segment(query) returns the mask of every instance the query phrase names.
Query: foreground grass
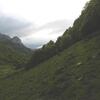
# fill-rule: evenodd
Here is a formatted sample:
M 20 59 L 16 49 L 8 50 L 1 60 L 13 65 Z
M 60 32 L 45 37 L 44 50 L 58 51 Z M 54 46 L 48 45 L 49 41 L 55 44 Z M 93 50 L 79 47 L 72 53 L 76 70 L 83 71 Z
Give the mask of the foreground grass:
M 14 74 L 23 70 L 22 68 L 18 69 L 16 69 L 16 67 L 10 64 L 11 65 L 4 64 L 6 65 L 0 65 L 0 79 L 2 79 L 6 77 L 11 76 Z
M 27 71 L 26 70 L 20 71 L 7 77 L 7 76 L 2 79 L 0 79 L 0 100 L 100 100 L 100 43 L 100 36 L 96 36 L 89 39 L 87 39 L 79 42 L 74 45 L 68 49 L 45 62 L 39 65 L 34 68 Z

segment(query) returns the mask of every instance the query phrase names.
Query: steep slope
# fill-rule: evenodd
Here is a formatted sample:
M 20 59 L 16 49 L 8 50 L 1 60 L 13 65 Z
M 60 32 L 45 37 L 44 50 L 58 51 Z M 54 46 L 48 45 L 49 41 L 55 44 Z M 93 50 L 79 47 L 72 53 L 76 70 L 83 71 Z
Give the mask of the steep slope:
M 3 100 L 100 100 L 100 44 L 99 46 L 100 40 L 100 32 L 99 32 L 93 37 L 89 37 L 79 42 L 78 42 L 69 48 L 45 62 L 34 68 L 30 70 L 26 71 L 25 70 L 0 80 L 0 99 Z
M 21 70 L 12 74 L 4 76 L 0 78 L 0 99 L 3 100 L 100 100 L 100 43 L 100 25 L 99 20 L 100 16 L 100 1 L 98 0 L 91 0 L 91 1 L 82 13 L 82 14 L 75 22 L 72 28 L 70 28 L 65 32 L 63 36 L 58 39 L 56 43 L 55 44 L 52 40 L 47 44 L 43 46 L 43 48 L 38 50 L 35 55 L 35 57 L 33 53 L 33 56 L 30 62 L 32 68 L 28 70 Z M 35 59 L 36 59 L 36 63 L 33 63 Z
M 99 21 L 100 17 L 100 0 L 92 0 L 88 3 L 87 3 L 78 19 L 76 19 L 72 27 L 71 27 L 64 32 L 63 36 L 62 36 L 57 39 L 56 43 L 52 43 L 51 41 L 47 44 L 45 45 L 40 49 L 36 51 L 33 55 L 33 57 L 32 57 L 28 67 L 31 66 L 29 67 L 33 67 L 38 64 L 42 62 L 43 62 L 51 57 L 52 57 L 65 49 L 68 48 L 77 42 L 85 38 L 90 35 L 95 35 L 96 32 L 100 30 L 100 25 Z
M 20 67 L 23 63 L 24 64 L 25 61 L 27 61 L 32 53 L 32 51 L 24 46 L 21 41 L 18 37 L 11 38 L 8 36 L 1 34 L 0 35 L 0 65 L 7 64 L 9 64 Z

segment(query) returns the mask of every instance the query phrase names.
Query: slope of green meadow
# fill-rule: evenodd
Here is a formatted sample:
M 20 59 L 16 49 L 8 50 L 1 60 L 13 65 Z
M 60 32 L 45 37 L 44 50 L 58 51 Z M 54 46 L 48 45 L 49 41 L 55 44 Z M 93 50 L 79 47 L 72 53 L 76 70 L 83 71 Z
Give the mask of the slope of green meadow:
M 45 62 L 41 64 L 36 67 L 29 70 L 26 70 L 20 71 L 14 74 L 4 78 L 0 80 L 0 99 L 3 100 L 100 100 L 100 43 L 100 36 L 99 34 L 93 37 L 89 38 L 88 38 L 79 42 L 78 42 L 69 48 L 62 52 Z

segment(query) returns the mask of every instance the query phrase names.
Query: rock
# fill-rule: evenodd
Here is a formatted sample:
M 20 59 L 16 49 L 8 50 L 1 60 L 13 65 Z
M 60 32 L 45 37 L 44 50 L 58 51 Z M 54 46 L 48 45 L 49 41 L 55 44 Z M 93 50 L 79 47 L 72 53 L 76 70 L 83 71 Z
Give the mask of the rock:
M 22 44 L 21 38 L 20 40 L 17 36 L 16 36 L 12 38 L 12 42 L 18 44 Z
M 78 66 L 82 65 L 82 62 L 78 62 L 77 65 Z

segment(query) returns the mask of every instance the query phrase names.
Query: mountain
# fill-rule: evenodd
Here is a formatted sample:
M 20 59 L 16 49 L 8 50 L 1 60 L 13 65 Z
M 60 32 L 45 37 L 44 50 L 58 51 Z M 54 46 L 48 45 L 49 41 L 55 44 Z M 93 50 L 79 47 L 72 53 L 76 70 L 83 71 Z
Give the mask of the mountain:
M 42 47 L 42 49 L 37 50 L 33 55 L 33 56 L 30 61 L 29 64 L 28 69 L 30 65 L 30 68 L 35 66 L 41 63 L 42 62 L 43 62 L 59 53 L 68 48 L 77 42 L 84 39 L 84 38 L 92 36 L 95 36 L 96 32 L 98 32 L 100 29 L 100 22 L 99 24 L 100 14 L 99 12 L 100 8 L 100 2 L 97 0 L 91 0 L 91 2 L 87 3 L 86 4 L 80 16 L 75 21 L 72 27 L 68 27 L 70 28 L 68 29 L 64 32 L 63 36 L 59 37 L 56 42 L 56 43 L 51 42 L 51 41 L 47 44 Z
M 32 53 L 32 51 L 23 45 L 20 39 L 17 37 L 10 38 L 10 37 L 6 35 L 0 34 L 0 65 L 6 64 L 10 64 L 15 66 L 18 67 L 19 67 L 26 62 L 28 58 L 27 59 L 27 55 L 29 58 Z
M 16 44 L 21 44 L 22 46 L 22 43 L 20 39 L 16 36 L 12 38 L 12 42 Z
M 3 100 L 49 100 L 95 100 L 100 100 L 100 54 L 100 33 L 99 31 L 97 36 L 91 38 L 87 38 L 74 44 L 74 45 L 60 53 L 52 58 L 51 58 L 43 63 L 42 63 L 34 68 L 32 68 L 29 70 L 24 70 L 6 77 L 4 79 L 0 80 L 0 99 Z
M 10 37 L 1 33 L 0 34 L 0 41 L 6 40 L 10 40 Z
M 82 12 L 81 16 L 76 20 L 72 27 L 66 30 L 62 37 L 59 37 L 56 43 L 52 41 L 42 47 L 42 49 L 36 50 L 27 66 L 29 66 L 27 68 L 31 66 L 31 68 L 27 70 L 28 69 L 21 70 L 15 73 L 9 75 L 3 76 L 0 80 L 0 99 L 3 100 L 100 100 L 100 43 L 100 25 L 99 20 L 100 16 L 100 1 L 98 0 L 91 0 Z M 33 61 L 35 60 L 36 62 Z

